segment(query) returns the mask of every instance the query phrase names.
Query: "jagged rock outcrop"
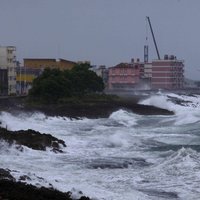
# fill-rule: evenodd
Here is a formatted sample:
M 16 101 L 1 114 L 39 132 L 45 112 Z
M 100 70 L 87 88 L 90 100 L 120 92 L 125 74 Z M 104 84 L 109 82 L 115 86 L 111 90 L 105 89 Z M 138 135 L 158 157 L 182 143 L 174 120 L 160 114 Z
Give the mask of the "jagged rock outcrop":
M 1 128 L 0 126 L 0 140 L 3 140 L 11 144 L 15 143 L 20 146 L 18 146 L 19 150 L 21 149 L 22 151 L 22 145 L 26 146 L 35 150 L 41 150 L 45 151 L 47 149 L 45 148 L 50 148 L 52 151 L 57 152 L 62 152 L 62 147 L 66 147 L 66 145 L 64 141 L 52 136 L 53 135 L 47 134 L 41 134 L 41 133 L 30 129 L 26 130 L 14 131 L 10 131 L 4 128 Z

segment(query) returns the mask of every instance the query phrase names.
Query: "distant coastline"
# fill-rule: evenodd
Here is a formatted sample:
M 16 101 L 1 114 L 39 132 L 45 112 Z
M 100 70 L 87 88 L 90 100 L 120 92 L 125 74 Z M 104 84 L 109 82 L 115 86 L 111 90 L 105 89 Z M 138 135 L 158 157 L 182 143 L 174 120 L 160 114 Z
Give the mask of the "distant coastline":
M 82 117 L 93 118 L 108 117 L 111 113 L 121 109 L 127 110 L 137 114 L 146 115 L 170 115 L 174 114 L 174 113 L 165 109 L 158 108 L 153 106 L 141 105 L 137 103 L 141 100 L 147 98 L 152 95 L 159 94 L 159 92 L 166 93 L 172 92 L 172 93 L 192 95 L 195 94 L 200 94 L 200 90 L 191 88 L 192 89 L 175 90 L 171 91 L 165 90 L 135 90 L 119 91 L 121 90 L 115 91 L 106 91 L 106 94 L 111 95 L 117 94 L 119 97 L 119 99 L 115 98 L 106 100 L 91 99 L 87 101 L 83 101 L 80 99 L 77 103 L 76 98 L 73 102 L 73 99 L 66 103 L 48 104 L 43 103 L 39 103 L 31 104 L 27 103 L 27 96 L 0 96 L 0 111 L 19 112 L 17 111 L 28 112 L 42 112 L 47 115 L 54 116 L 65 116 L 71 118 L 77 118 Z
M 200 90 L 191 88 L 192 89 L 176 90 L 171 91 L 165 90 L 145 90 L 119 91 L 121 90 L 115 91 L 106 91 L 106 94 L 113 95 L 117 94 L 119 97 L 119 99 L 110 99 L 106 100 L 91 99 L 87 101 L 78 102 L 74 101 L 73 103 L 73 99 L 66 103 L 49 104 L 39 103 L 35 103 L 33 104 L 27 103 L 27 96 L 0 96 L 0 111 L 17 112 L 41 112 L 47 115 L 54 116 L 63 116 L 71 118 L 77 118 L 81 117 L 94 118 L 109 117 L 110 114 L 120 109 L 123 109 L 137 114 L 146 115 L 170 115 L 175 114 L 171 111 L 170 111 L 152 106 L 137 104 L 141 100 L 147 98 L 152 95 L 159 94 L 159 92 L 163 93 L 167 93 L 172 92 L 172 93 L 192 95 L 195 94 L 200 94 Z
M 0 98 L 0 111 L 17 112 L 41 112 L 47 115 L 52 116 L 63 116 L 71 118 L 78 118 L 82 117 L 93 118 L 101 118 L 108 117 L 111 113 L 121 109 L 127 110 L 137 114 L 146 115 L 173 115 L 174 113 L 165 109 L 158 108 L 153 106 L 143 105 L 138 104 L 139 100 L 140 100 L 146 97 L 139 95 L 135 95 L 127 98 L 126 97 L 114 100 L 114 99 L 110 100 L 106 100 L 102 101 L 92 100 L 85 102 L 70 102 L 66 103 L 48 104 L 31 104 L 27 103 L 27 97 L 18 97 Z

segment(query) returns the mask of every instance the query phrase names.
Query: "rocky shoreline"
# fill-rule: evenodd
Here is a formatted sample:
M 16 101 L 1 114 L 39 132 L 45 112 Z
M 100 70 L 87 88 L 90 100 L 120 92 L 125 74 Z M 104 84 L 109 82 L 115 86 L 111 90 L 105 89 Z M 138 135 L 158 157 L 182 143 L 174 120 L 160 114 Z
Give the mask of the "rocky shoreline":
M 43 200 L 73 200 L 71 192 L 64 193 L 54 189 L 50 183 L 49 188 L 41 187 L 37 187 L 29 184 L 25 184 L 26 180 L 31 180 L 30 176 L 24 175 L 20 176 L 18 182 L 11 174 L 12 170 L 8 169 L 4 169 L 0 168 L 0 200 L 34 200 L 38 199 Z M 23 151 L 23 147 L 25 146 L 32 149 L 36 150 L 45 151 L 48 147 L 55 153 L 62 153 L 62 147 L 67 147 L 64 141 L 52 136 L 49 134 L 42 134 L 33 130 L 10 131 L 4 128 L 0 128 L 0 141 L 5 141 L 8 145 L 12 145 L 19 151 Z M 78 199 L 83 200 L 90 200 L 90 198 L 88 197 L 83 196 Z M 36 177 L 41 179 L 41 177 Z M 82 192 L 80 192 L 81 197 Z
M 5 141 L 10 145 L 14 144 L 18 146 L 16 147 L 22 151 L 23 151 L 23 146 L 26 146 L 32 149 L 36 150 L 40 150 L 44 151 L 48 148 L 50 148 L 50 150 L 56 153 L 58 152 L 62 153 L 62 147 L 66 147 L 66 145 L 64 141 L 56 138 L 49 134 L 42 134 L 39 132 L 29 129 L 30 130 L 11 131 L 10 131 L 5 128 L 1 128 L 0 126 L 0 140 L 4 140 Z
M 109 117 L 111 113 L 121 109 L 127 110 L 137 114 L 144 115 L 171 115 L 175 114 L 171 111 L 153 106 L 145 105 L 138 104 L 138 102 L 142 97 L 135 96 L 130 99 L 126 99 L 106 101 L 99 101 L 101 102 L 95 101 L 84 102 L 78 103 L 74 102 L 62 104 L 33 104 L 27 103 L 25 97 L 16 97 L 5 99 L 0 99 L 0 111 L 17 112 L 41 112 L 47 115 L 52 116 L 63 116 L 71 118 L 76 118 L 85 117 L 94 119 L 95 118 L 104 118 Z
M 143 105 L 137 104 L 130 102 L 103 102 L 99 103 L 92 103 L 76 105 L 67 105 L 69 104 L 63 105 L 56 105 L 58 104 L 50 105 L 37 105 L 30 107 L 24 107 L 24 110 L 31 112 L 36 111 L 42 112 L 50 116 L 64 116 L 72 118 L 84 117 L 91 118 L 106 118 L 110 116 L 110 114 L 120 109 L 130 111 L 136 114 L 145 115 L 173 115 L 174 113 L 165 109 L 158 108 L 153 106 Z
M 26 98 L 16 97 L 11 98 L 0 98 L 0 111 L 7 111 L 12 113 L 17 112 L 36 112 L 38 111 L 50 116 L 64 116 L 72 118 L 76 118 L 83 117 L 91 118 L 108 117 L 111 113 L 120 109 L 131 111 L 137 114 L 146 115 L 173 115 L 174 113 L 170 111 L 152 106 L 140 105 L 138 102 L 139 98 L 135 98 L 130 100 L 117 101 L 93 102 L 92 101 L 79 104 L 76 103 L 43 105 L 36 104 L 32 105 L 26 103 Z M 22 176 L 17 180 L 12 176 L 9 169 L 0 169 L 0 200 L 33 200 L 37 199 L 44 200 L 65 200 L 72 200 L 71 192 L 64 193 L 54 189 L 50 183 L 49 188 L 39 187 L 41 188 L 31 185 L 24 183 L 31 178 L 26 175 Z M 63 153 L 63 148 L 67 146 L 64 141 L 52 136 L 53 135 L 38 132 L 33 130 L 29 130 L 11 131 L 6 128 L 0 128 L 0 140 L 5 142 L 9 145 L 14 145 L 18 151 L 23 151 L 24 146 L 35 150 L 44 151 L 48 148 L 55 153 Z M 89 197 L 82 196 L 78 199 L 83 200 L 89 200 Z M 80 196 L 82 194 L 80 191 Z
M 68 192 L 64 193 L 57 190 L 53 188 L 38 187 L 28 184 L 21 182 L 17 182 L 13 176 L 11 175 L 9 170 L 1 169 L 0 167 L 0 200 L 50 200 L 90 200 L 90 198 L 85 196 L 82 196 L 78 199 L 73 199 L 71 196 L 71 192 Z

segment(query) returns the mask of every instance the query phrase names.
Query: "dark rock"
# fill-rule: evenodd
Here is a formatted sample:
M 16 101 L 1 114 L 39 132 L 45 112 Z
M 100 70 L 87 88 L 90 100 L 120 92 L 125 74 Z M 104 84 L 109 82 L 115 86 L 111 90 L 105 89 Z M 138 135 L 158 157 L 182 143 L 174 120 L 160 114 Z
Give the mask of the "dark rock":
M 9 170 L 7 170 L 0 168 L 0 180 L 10 180 L 15 181 L 15 178 L 11 175 Z
M 176 104 L 183 106 L 187 106 L 188 102 L 189 103 L 191 104 L 192 102 L 191 101 L 187 101 L 176 97 L 166 96 L 170 99 L 169 100 Z
M 116 111 L 122 109 L 128 110 L 137 114 L 148 115 L 173 115 L 174 113 L 165 109 L 163 109 L 148 105 L 141 105 L 137 103 L 143 97 L 140 97 L 136 96 L 126 99 L 107 100 L 98 102 L 99 101 L 92 101 L 79 103 L 75 102 L 68 103 L 62 104 L 27 104 L 26 97 L 21 98 L 21 97 L 10 98 L 2 99 L 0 97 L 0 110 L 4 111 L 13 112 L 33 112 L 37 111 L 42 112 L 50 116 L 64 116 L 68 117 L 73 118 L 85 117 L 90 118 L 109 117 L 111 113 Z
M 66 147 L 66 145 L 64 141 L 56 138 L 49 134 L 42 134 L 36 131 L 29 129 L 30 130 L 11 131 L 8 130 L 4 128 L 0 128 L 0 139 L 4 140 L 10 144 L 16 143 L 18 145 L 23 145 L 36 150 L 46 150 L 47 147 L 51 148 L 53 152 L 62 152 L 62 151 L 59 146 Z M 18 149 L 23 150 L 19 147 L 21 146 L 17 146 Z
M 19 177 L 19 181 L 22 181 L 31 180 L 31 178 L 29 176 L 25 175 Z
M 90 198 L 88 197 L 83 196 L 78 200 L 90 200 Z
M 38 105 L 26 107 L 22 110 L 31 112 L 36 111 L 42 112 L 50 116 L 66 116 L 72 118 L 86 117 L 89 118 L 102 118 L 109 117 L 111 113 L 112 113 L 120 109 L 122 109 L 130 111 L 137 114 L 146 115 L 172 115 L 175 113 L 174 112 L 164 109 L 148 105 L 142 105 L 135 103 L 126 101 L 126 102 L 119 101 L 119 102 L 116 101 L 112 102 L 91 103 L 83 104 L 68 104 L 62 105 L 58 104 L 52 105 Z
M 54 189 L 50 188 L 40 187 L 42 188 L 37 188 L 36 186 L 30 185 L 23 183 L 19 182 L 15 182 L 7 180 L 0 180 L 0 199 L 19 200 L 64 200 L 72 200 L 70 192 L 64 193 Z M 90 200 L 90 198 L 83 196 L 79 199 L 82 200 Z

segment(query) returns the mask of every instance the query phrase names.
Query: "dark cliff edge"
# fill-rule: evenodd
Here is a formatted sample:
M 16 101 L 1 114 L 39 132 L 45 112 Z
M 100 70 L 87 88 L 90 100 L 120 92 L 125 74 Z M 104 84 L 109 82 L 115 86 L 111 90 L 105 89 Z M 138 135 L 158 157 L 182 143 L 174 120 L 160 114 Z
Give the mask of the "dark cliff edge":
M 0 111 L 6 111 L 13 112 L 17 111 L 30 112 L 36 112 L 38 111 L 50 116 L 64 116 L 72 118 L 86 117 L 89 118 L 104 118 L 109 117 L 110 114 L 120 109 L 123 109 L 137 114 L 144 115 L 173 115 L 174 112 L 164 109 L 153 106 L 148 105 L 144 105 L 138 104 L 139 98 L 137 97 L 130 99 L 113 100 L 107 101 L 92 101 L 77 103 L 53 104 L 45 104 L 27 103 L 26 97 L 14 97 L 12 98 L 0 98 Z

